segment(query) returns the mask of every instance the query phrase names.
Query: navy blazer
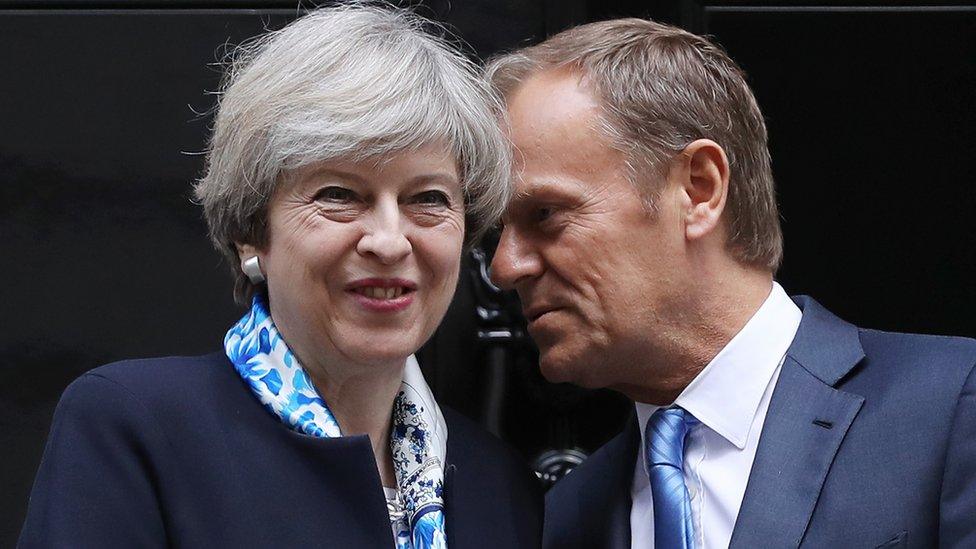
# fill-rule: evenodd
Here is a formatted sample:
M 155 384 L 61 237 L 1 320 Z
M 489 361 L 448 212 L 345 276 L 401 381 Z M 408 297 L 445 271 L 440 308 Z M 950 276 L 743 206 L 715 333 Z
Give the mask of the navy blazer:
M 972 339 L 898 334 L 860 329 L 839 319 L 808 297 L 795 298 L 802 311 L 802 320 L 787 355 L 771 399 L 756 456 L 731 539 L 731 548 L 944 547 L 976 548 L 976 342 Z M 630 497 L 640 436 L 635 419 L 619 434 L 547 493 L 544 546 L 548 548 L 630 548 Z
M 97 368 L 70 384 L 59 403 L 31 497 L 18 547 L 288 547 L 340 547 L 391 549 L 393 541 L 386 504 L 369 439 L 365 435 L 329 439 L 304 436 L 289 429 L 264 409 L 222 353 L 198 357 L 179 357 L 123 362 Z M 448 542 L 450 549 L 540 546 L 542 502 L 538 483 L 516 454 L 468 420 L 445 407 L 448 435 L 444 501 Z

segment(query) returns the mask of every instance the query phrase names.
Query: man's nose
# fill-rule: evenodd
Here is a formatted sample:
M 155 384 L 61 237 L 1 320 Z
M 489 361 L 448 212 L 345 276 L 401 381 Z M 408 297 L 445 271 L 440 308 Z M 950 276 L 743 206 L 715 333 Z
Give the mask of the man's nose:
M 523 282 L 539 276 L 542 272 L 542 260 L 538 253 L 520 233 L 510 226 L 506 226 L 502 231 L 490 268 L 490 273 L 493 283 L 504 289 L 516 289 Z
M 392 265 L 402 260 L 412 252 L 412 246 L 404 231 L 398 204 L 394 201 L 382 201 L 375 206 L 373 214 L 367 222 L 362 235 L 357 245 L 357 252 L 364 256 L 373 256 L 381 263 L 385 265 Z

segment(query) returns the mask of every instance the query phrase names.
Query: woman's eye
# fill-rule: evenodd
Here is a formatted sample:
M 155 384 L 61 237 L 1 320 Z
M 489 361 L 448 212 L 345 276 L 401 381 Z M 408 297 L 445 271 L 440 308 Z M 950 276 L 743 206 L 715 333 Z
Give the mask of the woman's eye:
M 450 203 L 449 199 L 446 194 L 440 191 L 426 191 L 416 195 L 413 199 L 413 203 L 428 206 L 448 206 Z
M 335 186 L 332 186 L 321 189 L 315 196 L 315 201 L 338 202 L 349 202 L 355 199 L 355 193 L 348 189 Z

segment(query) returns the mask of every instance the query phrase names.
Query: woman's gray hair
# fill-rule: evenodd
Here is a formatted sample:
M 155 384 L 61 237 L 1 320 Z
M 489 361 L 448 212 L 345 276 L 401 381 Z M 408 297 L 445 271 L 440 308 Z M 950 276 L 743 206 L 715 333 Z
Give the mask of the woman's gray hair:
M 195 184 L 195 196 L 203 207 L 213 244 L 224 254 L 236 276 L 234 298 L 243 303 L 255 290 L 241 270 L 235 244 L 267 245 L 267 207 L 278 183 L 291 171 L 311 163 L 337 159 L 358 161 L 443 142 L 456 160 L 465 199 L 467 244 L 477 241 L 500 216 L 510 194 L 510 148 L 497 122 L 499 103 L 489 86 L 481 79 L 476 65 L 452 47 L 432 23 L 406 10 L 384 5 L 355 2 L 313 11 L 278 31 L 270 32 L 237 48 L 226 74 L 208 152 L 205 175 Z

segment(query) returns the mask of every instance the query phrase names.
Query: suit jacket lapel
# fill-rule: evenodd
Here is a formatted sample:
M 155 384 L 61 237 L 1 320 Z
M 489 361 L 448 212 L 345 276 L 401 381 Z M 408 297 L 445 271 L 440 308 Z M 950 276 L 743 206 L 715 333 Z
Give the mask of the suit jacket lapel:
M 506 453 L 497 441 L 490 440 L 490 435 L 479 433 L 475 424 L 447 408 L 442 408 L 449 427 L 447 461 L 444 468 L 444 502 L 446 534 L 449 547 L 453 549 L 538 546 L 541 538 L 542 512 L 541 491 L 536 481 L 514 455 Z
M 458 502 L 457 497 L 458 491 L 455 487 L 456 465 L 448 463 L 445 467 L 444 474 L 444 489 L 443 493 L 444 503 L 445 525 L 445 532 L 448 547 L 458 547 L 457 538 L 458 534 L 453 522 L 447 518 L 459 515 L 463 512 L 471 512 L 464 507 L 467 502 Z M 461 532 L 462 536 L 467 532 Z
M 832 315 L 810 298 L 801 297 L 796 300 L 803 311 L 801 323 L 787 356 L 772 396 L 746 490 L 733 533 L 730 547 L 798 547 L 803 538 L 827 474 L 840 445 L 863 403 L 863 397 L 832 388 L 864 357 L 856 328 Z
M 631 491 L 638 447 L 640 440 L 635 414 L 628 421 L 623 431 L 602 448 L 600 456 L 594 455 L 590 459 L 597 458 L 593 465 L 597 466 L 590 474 L 596 476 L 595 482 L 589 482 L 581 487 L 578 499 L 581 534 L 577 539 L 584 540 L 580 547 L 592 547 L 629 549 L 631 545 L 630 514 L 631 506 Z

